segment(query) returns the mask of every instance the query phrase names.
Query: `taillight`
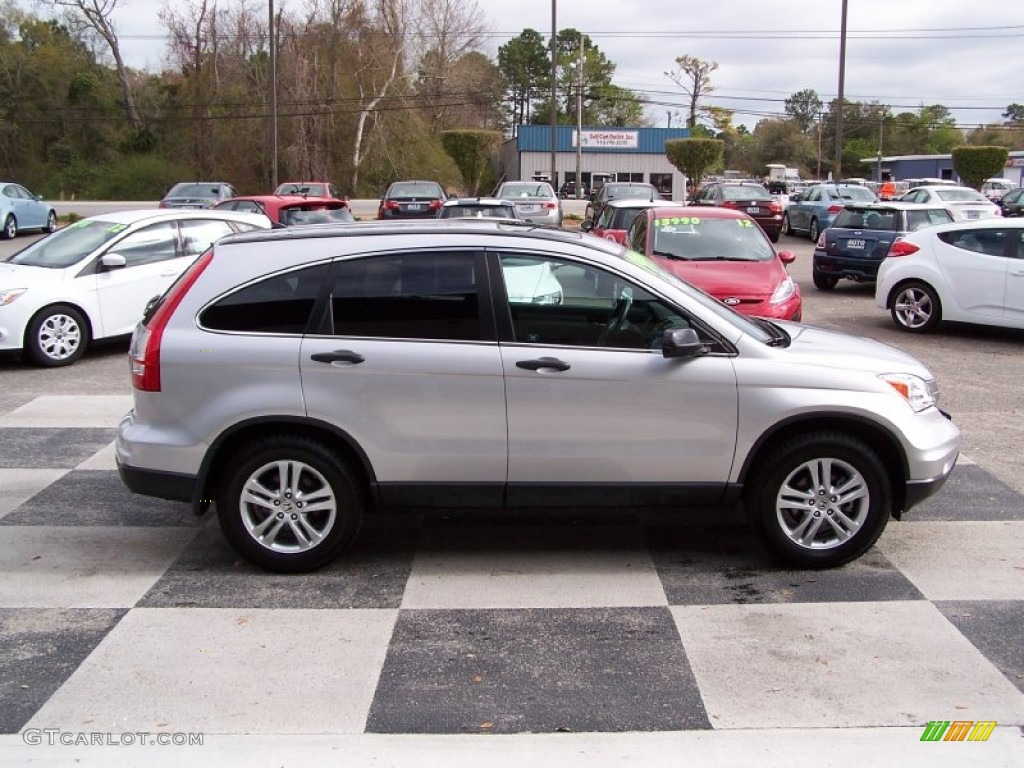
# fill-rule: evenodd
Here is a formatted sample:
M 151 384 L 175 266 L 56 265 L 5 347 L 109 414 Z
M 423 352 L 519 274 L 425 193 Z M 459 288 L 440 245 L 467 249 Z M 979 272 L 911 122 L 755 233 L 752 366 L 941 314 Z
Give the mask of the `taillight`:
M 737 208 L 740 206 L 737 202 L 729 200 L 721 202 L 721 207 L 732 208 Z
M 833 215 L 838 214 L 843 208 L 843 206 L 839 204 L 833 204 L 828 207 L 827 212 Z
M 555 209 L 558 205 L 554 202 L 549 201 L 544 203 L 544 208 L 547 209 Z
M 387 200 L 383 202 L 383 208 L 389 210 L 399 210 L 400 206 L 398 202 L 394 200 Z
M 826 239 L 823 231 L 819 236 L 817 241 L 816 248 L 824 250 L 826 247 Z
M 434 200 L 430 202 L 429 207 L 432 210 L 439 210 L 442 206 L 442 201 L 438 200 Z
M 773 201 L 769 206 L 770 212 L 773 213 L 782 213 L 782 206 L 778 203 Z
M 168 322 L 188 291 L 213 259 L 213 251 L 212 246 L 182 274 L 162 298 L 153 314 L 146 323 L 140 326 L 133 341 L 129 356 L 133 387 L 138 390 L 155 392 L 161 390 L 160 365 L 160 349 L 163 333 Z
M 896 240 L 890 247 L 887 254 L 888 257 L 896 257 L 910 255 L 920 250 L 918 246 L 912 243 L 902 240 Z

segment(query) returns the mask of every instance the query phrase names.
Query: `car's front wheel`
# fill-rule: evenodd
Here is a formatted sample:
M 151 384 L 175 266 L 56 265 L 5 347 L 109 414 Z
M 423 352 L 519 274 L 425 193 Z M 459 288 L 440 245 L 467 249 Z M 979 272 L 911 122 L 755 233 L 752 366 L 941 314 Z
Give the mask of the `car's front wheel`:
M 766 456 L 747 484 L 746 504 L 757 531 L 766 546 L 785 560 L 798 566 L 824 568 L 839 566 L 857 558 L 869 549 L 883 532 L 891 512 L 892 498 L 891 484 L 880 457 L 867 443 L 843 433 L 815 432 L 791 439 Z
M 818 221 L 815 217 L 810 220 L 808 235 L 809 233 L 809 239 L 816 244 L 820 234 Z
M 328 564 L 353 540 L 358 531 L 366 505 L 361 487 L 345 464 L 323 444 L 303 437 L 284 436 L 257 441 L 240 451 L 227 465 L 217 498 L 218 517 L 226 538 L 243 557 L 268 570 L 294 573 L 314 570 Z
M 890 312 L 895 323 L 904 330 L 920 333 L 925 333 L 934 329 L 941 319 L 941 303 L 934 289 L 924 283 L 915 281 L 899 286 L 890 303 Z
M 45 367 L 58 367 L 72 364 L 84 354 L 89 342 L 89 328 L 82 314 L 71 306 L 58 305 L 45 308 L 34 316 L 28 326 L 24 342 L 25 355 L 32 361 Z
M 18 232 L 18 227 L 17 222 L 13 214 L 9 214 L 5 220 L 2 230 L 0 230 L 0 236 L 3 239 L 14 239 Z
M 45 229 L 46 232 L 51 233 L 57 230 L 57 216 L 55 211 L 51 210 L 48 214 Z

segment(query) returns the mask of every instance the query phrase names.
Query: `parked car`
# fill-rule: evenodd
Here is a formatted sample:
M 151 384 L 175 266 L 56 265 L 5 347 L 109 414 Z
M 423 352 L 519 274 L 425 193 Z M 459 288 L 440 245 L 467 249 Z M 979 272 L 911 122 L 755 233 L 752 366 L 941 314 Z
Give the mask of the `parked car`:
M 328 181 L 296 181 L 294 182 L 285 182 L 278 185 L 273 194 L 278 195 L 300 195 L 324 198 L 345 199 L 340 190 L 336 185 Z
M 616 199 L 637 199 L 649 202 L 663 199 L 657 189 L 652 184 L 631 182 L 606 182 L 593 196 L 585 211 L 584 218 L 596 223 L 600 218 L 605 205 Z
M 788 235 L 806 233 L 812 241 L 817 241 L 822 231 L 831 226 L 834 219 L 847 203 L 865 203 L 878 201 L 875 195 L 868 187 L 827 183 L 814 185 L 791 198 L 783 214 L 782 223 L 782 231 Z
M 991 201 L 996 202 L 1003 197 L 1004 194 L 1016 188 L 1012 181 L 1004 178 L 988 178 L 982 185 L 980 192 Z
M 0 221 L 2 225 L 0 232 L 0 239 L 13 239 L 21 230 L 36 230 L 53 233 L 57 227 L 57 216 L 54 208 L 39 196 L 33 194 L 20 184 L 9 182 L 0 182 Z
M 848 204 L 839 213 L 831 226 L 819 236 L 813 257 L 813 281 L 816 288 L 823 290 L 832 290 L 841 278 L 859 282 L 874 282 L 879 267 L 893 242 L 909 233 L 923 228 L 953 221 L 952 216 L 945 207 L 909 203 L 890 202 L 880 203 Z
M 931 332 L 943 320 L 1024 329 L 1024 219 L 1014 218 L 948 224 L 913 233 L 894 243 L 879 269 L 875 297 L 877 306 L 889 310 L 894 321 L 900 328 L 913 332 Z
M 691 205 L 725 207 L 744 212 L 754 219 L 772 242 L 778 242 L 782 228 L 783 206 L 775 200 L 766 188 L 759 183 L 714 182 L 704 185 L 691 201 Z
M 802 301 L 798 285 L 788 274 L 785 266 L 795 260 L 795 255 L 787 251 L 776 253 L 765 233 L 748 214 L 728 208 L 706 207 L 657 207 L 642 211 L 635 219 L 627 235 L 630 248 L 651 258 L 669 272 L 693 284 L 742 314 L 798 321 L 802 318 Z
M 322 197 L 298 195 L 259 195 L 234 197 L 215 206 L 215 210 L 225 210 L 263 214 L 273 222 L 285 226 L 326 223 L 343 223 L 356 221 L 347 202 L 334 197 Z
M 518 218 L 538 224 L 561 226 L 563 218 L 561 203 L 550 184 L 543 181 L 506 181 L 499 185 L 494 197 L 510 200 L 515 206 Z
M 678 207 L 678 204 L 665 200 L 657 200 L 622 198 L 609 201 L 596 224 L 589 219 L 584 219 L 580 226 L 581 230 L 623 245 L 627 244 L 626 234 L 638 214 L 643 210 L 655 207 Z
M 998 217 L 1002 214 L 1000 208 L 979 192 L 969 187 L 938 185 L 918 187 L 910 190 L 900 197 L 900 201 L 945 206 L 956 221 L 966 221 Z
M 447 197 L 439 182 L 418 180 L 420 181 L 399 181 L 392 183 L 379 203 L 378 219 L 384 220 L 393 219 L 413 219 L 436 218 L 438 212 Z
M 519 218 L 513 202 L 496 198 L 479 197 L 477 198 L 461 198 L 449 200 L 444 203 L 438 213 L 438 218 L 442 219 L 459 218 L 494 218 L 515 219 Z
M 28 360 L 47 367 L 70 365 L 84 353 L 92 341 L 131 333 L 149 300 L 162 292 L 211 244 L 224 235 L 272 226 L 266 216 L 219 211 L 153 210 L 110 213 L 80 220 L 0 261 L 0 351 L 21 351 Z
M 158 208 L 165 208 L 209 209 L 224 200 L 237 196 L 237 192 L 231 185 L 224 182 L 183 182 L 174 185 L 166 194 L 159 203 Z
M 1015 217 L 1024 216 L 1024 188 L 1015 188 L 1001 197 L 997 203 L 1001 209 L 1003 217 Z
M 563 199 L 585 199 L 589 197 L 589 191 L 587 185 L 583 183 L 580 184 L 578 192 L 575 180 L 564 182 L 559 190 L 559 197 Z
M 349 225 L 327 230 L 237 235 L 217 242 L 152 308 L 133 336 L 130 353 L 134 406 L 119 424 L 115 453 L 121 479 L 134 492 L 191 502 L 200 513 L 214 504 L 225 536 L 242 556 L 270 570 L 303 572 L 329 563 L 354 539 L 363 516 L 383 509 L 631 506 L 743 506 L 769 548 L 793 564 L 825 568 L 850 561 L 872 547 L 891 515 L 900 515 L 940 487 L 955 463 L 961 441 L 956 426 L 938 409 L 936 380 L 922 362 L 875 341 L 781 321 L 746 318 L 662 269 L 654 259 L 578 232 L 491 220 L 448 223 Z M 530 267 L 541 291 L 560 285 L 561 299 L 538 300 L 538 290 L 512 287 Z

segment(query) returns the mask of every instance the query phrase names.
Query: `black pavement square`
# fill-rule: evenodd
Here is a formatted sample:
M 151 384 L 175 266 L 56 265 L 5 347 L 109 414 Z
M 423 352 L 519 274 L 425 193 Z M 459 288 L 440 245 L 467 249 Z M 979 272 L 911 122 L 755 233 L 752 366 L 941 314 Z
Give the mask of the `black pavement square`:
M 366 731 L 382 733 L 478 733 L 628 731 L 647 731 L 710 728 L 708 718 L 671 614 L 666 607 L 637 608 L 496 610 L 402 610 L 399 615 L 368 719 Z
M 198 522 L 189 504 L 133 494 L 122 483 L 116 470 L 75 470 L 63 476 L 0 520 L 0 525 L 69 526 L 195 527 Z
M 313 573 L 301 574 L 278 574 L 263 570 L 242 559 L 225 540 L 215 518 L 211 516 L 202 530 L 138 604 L 147 607 L 184 607 L 294 609 L 399 608 L 412 565 L 419 532 L 404 528 L 368 527 L 362 531 L 350 548 L 331 564 Z
M 1024 694 L 1024 600 L 986 600 L 982 601 L 936 601 L 935 605 L 946 617 L 1020 691 Z
M 0 468 L 71 468 L 78 465 L 116 438 L 116 429 L 96 428 L 25 428 L 8 427 L 0 429 Z
M 961 465 L 956 467 L 938 493 L 908 511 L 902 520 L 910 523 L 921 521 L 987 521 L 1024 520 L 1024 496 L 991 475 L 976 465 Z
M 11 733 L 19 731 L 48 699 L 72 674 L 127 611 L 120 609 L 81 609 L 1 608 L 0 613 L 0 732 Z
M 878 549 L 872 549 L 854 562 L 836 569 L 814 570 L 792 569 L 775 558 L 761 546 L 752 530 L 738 526 L 648 528 L 652 557 L 670 605 L 682 605 L 910 600 L 924 599 L 922 595 Z

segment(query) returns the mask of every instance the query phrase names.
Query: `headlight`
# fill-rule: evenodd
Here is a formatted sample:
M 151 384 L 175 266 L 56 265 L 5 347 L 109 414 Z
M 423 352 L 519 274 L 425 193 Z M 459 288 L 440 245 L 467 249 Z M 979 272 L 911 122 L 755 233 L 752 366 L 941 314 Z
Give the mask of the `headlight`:
M 895 374 L 883 374 L 878 377 L 890 385 L 899 395 L 903 397 L 915 412 L 919 412 L 936 405 L 938 400 L 938 392 L 934 381 L 927 381 L 915 375 L 894 373 Z
M 13 302 L 28 290 L 25 288 L 16 288 L 12 289 L 8 289 L 0 290 L 0 306 L 5 306 Z
M 796 286 L 794 281 L 788 277 L 777 286 L 768 302 L 773 305 L 782 303 L 792 297 L 796 291 Z

